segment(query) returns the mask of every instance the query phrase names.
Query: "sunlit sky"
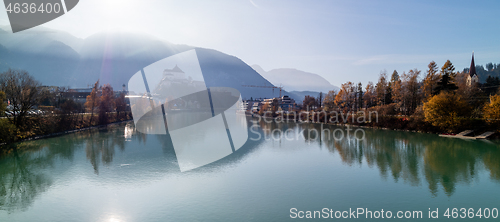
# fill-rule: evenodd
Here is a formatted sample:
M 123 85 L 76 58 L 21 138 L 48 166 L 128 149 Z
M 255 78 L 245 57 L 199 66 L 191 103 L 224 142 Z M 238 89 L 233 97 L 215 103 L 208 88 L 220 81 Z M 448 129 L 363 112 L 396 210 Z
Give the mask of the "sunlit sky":
M 500 1 L 406 1 L 402 0 L 388 1 L 335 1 L 331 0 L 319 1 L 292 1 L 234 0 L 223 1 L 161 0 L 81 0 L 77 6 L 64 16 L 44 24 L 45 27 L 66 31 L 80 38 L 84 38 L 97 32 L 109 30 L 123 30 L 144 32 L 173 43 L 212 48 L 240 58 L 250 65 L 257 64 L 267 70 L 278 68 L 294 68 L 319 74 L 337 86 L 347 81 L 361 82 L 376 81 L 380 72 L 385 69 L 390 74 L 395 69 L 400 73 L 415 68 L 425 70 L 429 62 L 434 60 L 441 66 L 449 58 L 460 71 L 470 65 L 471 52 L 475 51 L 476 64 L 484 65 L 489 62 L 500 63 Z M 8 25 L 7 13 L 4 9 L 0 13 L 0 25 Z

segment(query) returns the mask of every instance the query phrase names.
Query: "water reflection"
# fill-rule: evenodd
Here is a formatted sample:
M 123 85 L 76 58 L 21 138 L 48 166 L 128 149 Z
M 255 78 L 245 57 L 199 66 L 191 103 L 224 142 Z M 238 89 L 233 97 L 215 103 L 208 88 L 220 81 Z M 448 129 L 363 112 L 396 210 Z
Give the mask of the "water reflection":
M 20 157 L 16 151 L 10 160 L 2 163 L 2 168 L 0 168 L 0 209 L 6 209 L 10 211 L 15 208 L 25 209 L 34 199 L 39 193 L 45 191 L 52 183 L 51 178 L 40 172 L 37 168 L 47 164 L 44 158 L 28 158 Z
M 124 127 L 126 128 L 123 130 L 128 132 L 126 133 L 119 130 L 109 130 L 106 128 L 99 130 L 99 133 L 91 133 L 85 143 L 85 150 L 86 156 L 93 168 L 95 173 L 98 174 L 101 161 L 103 165 L 108 165 L 112 163 L 116 147 L 121 151 L 125 151 L 125 141 L 127 136 L 134 133 L 130 133 L 133 129 L 130 124 L 129 124 Z
M 18 147 L 8 156 L 0 159 L 0 209 L 11 211 L 17 209 L 26 209 L 37 196 L 48 188 L 53 182 L 52 177 L 43 170 L 55 166 L 56 160 L 72 161 L 77 148 L 83 141 L 84 135 L 78 134 L 74 134 L 66 137 L 61 137 L 56 140 L 52 139 L 25 142 L 12 145 Z
M 353 132 L 356 128 L 329 126 L 309 123 L 300 124 L 290 123 L 267 123 L 263 121 L 257 123 L 270 140 L 281 140 L 287 137 L 278 134 L 292 128 L 296 131 L 302 132 L 304 136 L 300 138 L 306 143 L 315 142 L 321 147 L 326 147 L 330 152 L 338 154 L 343 163 L 352 166 L 366 164 L 371 167 L 377 167 L 382 178 L 390 177 L 396 182 L 402 181 L 412 186 L 419 186 L 426 182 L 429 190 L 433 195 L 437 195 L 440 185 L 448 196 L 454 194 L 457 183 L 469 185 L 476 179 L 479 172 L 484 169 L 489 171 L 491 180 L 500 181 L 500 147 L 498 142 L 482 141 L 473 141 L 457 139 L 442 138 L 435 135 L 385 130 L 363 129 L 366 135 L 364 140 L 357 140 L 352 134 L 349 138 L 346 132 Z M 343 137 L 339 135 L 332 135 L 334 131 L 338 133 L 345 132 Z
M 454 195 L 458 184 L 472 185 L 484 171 L 489 172 L 489 179 L 500 182 L 500 148 L 498 144 L 481 141 L 469 141 L 437 137 L 435 135 L 382 130 L 364 129 L 366 139 L 360 140 L 345 137 L 339 140 L 335 136 L 327 135 L 322 131 L 327 129 L 333 132 L 337 129 L 350 130 L 344 127 L 328 126 L 321 128 L 318 124 L 272 123 L 250 121 L 248 125 L 254 129 L 249 132 L 249 139 L 245 145 L 236 152 L 220 160 L 197 169 L 181 174 L 188 175 L 203 174 L 222 171 L 227 168 L 237 167 L 245 163 L 244 159 L 252 157 L 251 154 L 261 149 L 272 149 L 279 145 L 279 152 L 290 152 L 294 149 L 312 149 L 311 153 L 325 150 L 332 154 L 332 161 L 340 160 L 343 164 L 354 168 L 365 165 L 377 169 L 382 178 L 411 186 L 427 186 L 431 194 L 436 195 L 442 190 L 449 196 Z M 0 210 L 12 211 L 17 209 L 24 210 L 42 193 L 61 183 L 60 175 L 67 173 L 73 175 L 66 180 L 73 180 L 79 177 L 87 177 L 104 184 L 116 184 L 120 186 L 132 183 L 147 183 L 165 176 L 169 177 L 181 175 L 171 139 L 168 135 L 147 135 L 136 131 L 132 122 L 57 137 L 13 144 L 17 149 L 11 154 L 0 159 Z M 77 174 L 65 172 L 76 164 L 78 169 Z M 280 132 L 289 132 L 291 141 L 287 141 Z M 261 134 L 260 138 L 256 140 L 256 134 Z M 310 133 L 307 129 L 317 129 Z

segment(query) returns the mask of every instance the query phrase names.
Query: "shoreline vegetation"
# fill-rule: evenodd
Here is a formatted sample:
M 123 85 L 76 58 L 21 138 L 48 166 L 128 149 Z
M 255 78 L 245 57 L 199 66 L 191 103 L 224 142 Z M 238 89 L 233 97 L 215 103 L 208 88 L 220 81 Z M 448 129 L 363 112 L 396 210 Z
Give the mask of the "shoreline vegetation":
M 4 146 L 8 146 L 12 144 L 22 142 L 48 138 L 60 136 L 79 132 L 108 126 L 122 123 L 132 121 L 132 118 L 128 118 L 124 119 L 116 119 L 116 121 L 110 121 L 109 123 L 102 125 L 94 125 L 90 126 L 86 125 L 72 129 L 68 129 L 63 131 L 59 131 L 45 134 L 35 135 L 28 137 L 23 138 L 9 143 L 6 143 L 0 144 L 0 147 Z M 11 149 L 4 149 L 2 154 L 1 152 L 0 155 L 6 154 L 12 151 Z M 0 148 L 0 152 L 2 151 Z
M 385 71 L 381 72 L 377 83 L 370 82 L 364 87 L 359 83 L 348 82 L 343 84 L 338 92 L 332 90 L 325 95 L 321 92 L 317 99 L 307 95 L 301 105 L 293 110 L 285 111 L 281 110 L 276 99 L 269 103 L 264 104 L 256 114 L 261 117 L 277 118 L 280 110 L 290 120 L 290 112 L 295 113 L 293 120 L 300 120 L 300 113 L 307 112 L 306 122 L 400 130 L 453 135 L 465 130 L 474 130 L 475 135 L 488 131 L 497 133 L 491 138 L 500 139 L 500 78 L 489 76 L 483 84 L 473 78 L 468 70 L 475 70 L 472 62 L 471 69 L 456 73 L 452 63 L 448 60 L 439 71 L 435 61 L 430 62 L 424 78 L 419 80 L 421 70 L 413 69 L 400 75 L 395 69 L 390 78 Z M 83 102 L 77 98 L 67 96 L 69 89 L 62 87 L 51 87 L 43 86 L 25 71 L 10 69 L 0 75 L 0 153 L 8 151 L 7 144 L 67 132 L 129 120 L 132 118 L 125 91 L 114 91 L 110 85 L 99 85 L 99 80 L 95 83 Z M 496 72 L 500 65 L 492 64 L 489 71 Z M 371 119 L 372 112 L 376 114 L 376 120 Z M 366 119 L 367 113 L 370 118 Z
M 309 117 L 303 118 L 307 115 L 303 115 L 300 119 L 298 114 L 278 114 L 272 115 L 268 114 L 262 115 L 258 113 L 249 113 L 252 117 L 256 117 L 269 123 L 274 121 L 278 123 L 283 122 L 308 123 L 323 124 L 339 126 L 352 126 L 362 128 L 366 128 L 388 130 L 423 133 L 451 135 L 455 135 L 455 133 L 450 133 L 447 131 L 443 131 L 436 127 L 426 122 L 422 117 L 392 116 L 381 116 L 373 117 L 374 121 L 366 121 L 358 122 L 358 118 L 366 119 L 366 116 L 354 114 L 345 114 L 345 120 L 340 118 L 340 121 L 327 121 L 331 119 L 331 115 L 326 115 L 322 112 L 317 112 L 311 111 Z M 478 135 L 487 131 L 495 131 L 496 133 L 488 139 L 499 140 L 500 138 L 500 134 L 496 125 L 487 125 L 484 121 L 477 119 L 473 120 L 470 120 L 471 124 L 461 127 L 465 130 L 472 128 L 477 129 L 471 134 Z
M 97 127 L 105 126 L 109 124 L 131 120 L 132 116 L 126 96 L 126 91 L 113 91 L 112 87 L 106 84 L 101 86 L 98 81 L 93 85 L 92 89 L 88 91 L 82 97 L 80 92 L 75 92 L 63 87 L 53 87 L 43 86 L 25 71 L 10 69 L 0 75 L 0 154 L 10 152 L 13 148 L 9 144 L 22 141 L 50 137 Z
M 103 123 L 98 121 L 99 115 L 95 116 L 91 124 L 90 121 L 91 115 L 87 113 L 65 114 L 51 114 L 47 115 L 30 117 L 26 119 L 26 126 L 20 129 L 11 126 L 8 140 L 0 144 L 0 155 L 6 154 L 12 151 L 12 149 L 9 145 L 19 142 L 34 140 L 58 136 L 96 128 L 104 127 L 110 125 L 132 120 L 131 111 L 119 113 L 105 113 L 107 121 Z M 0 119 L 0 124 L 5 125 L 10 120 L 6 119 Z M 3 131 L 4 127 L 0 126 Z M 1 136 L 6 138 L 6 135 Z
M 306 119 L 310 122 L 330 123 L 343 125 L 347 124 L 357 126 L 433 133 L 437 134 L 454 135 L 470 129 L 473 137 L 485 132 L 495 132 L 492 138 L 497 140 L 500 136 L 500 78 L 496 75 L 500 69 L 500 64 L 487 64 L 488 72 L 481 66 L 476 66 L 472 58 L 471 68 L 457 71 L 449 59 L 439 70 L 437 64 L 433 61 L 429 63 L 426 75 L 421 78 L 421 70 L 413 69 L 400 75 L 395 69 L 389 77 L 386 71 L 381 72 L 377 83 L 369 82 L 365 87 L 360 83 L 347 82 L 341 85 L 340 90 L 336 91 L 332 90 L 326 94 L 320 93 L 318 97 L 305 96 L 301 106 L 286 110 L 281 109 L 276 98 L 271 102 L 266 102 L 254 113 L 263 116 L 274 118 L 278 116 L 280 112 L 297 114 L 301 113 L 316 113 Z M 482 70 L 489 75 L 484 83 L 480 83 L 475 70 Z M 378 118 L 374 121 L 365 117 L 371 113 L 376 113 Z M 290 119 L 299 119 L 288 114 L 284 114 Z

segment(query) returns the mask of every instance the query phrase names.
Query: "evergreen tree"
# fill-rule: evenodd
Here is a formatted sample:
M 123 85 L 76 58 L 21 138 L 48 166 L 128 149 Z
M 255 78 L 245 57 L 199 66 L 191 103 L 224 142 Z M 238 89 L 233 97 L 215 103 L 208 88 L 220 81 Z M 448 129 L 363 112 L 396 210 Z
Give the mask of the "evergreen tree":
M 385 97 L 386 104 L 389 104 L 394 102 L 394 88 L 397 83 L 398 82 L 400 81 L 400 77 L 397 71 L 395 70 L 394 70 L 391 76 L 391 79 L 389 83 L 388 84 Z
M 436 87 L 440 77 L 438 73 L 438 68 L 437 64 L 433 61 L 431 61 L 428 66 L 427 74 L 423 81 L 423 95 L 425 100 L 429 99 L 432 96 L 436 94 L 434 90 L 435 86 Z
M 363 108 L 363 89 L 362 84 L 360 81 L 357 86 L 357 106 L 358 110 L 359 108 Z
M 450 61 L 451 60 L 447 60 L 447 61 L 443 66 L 441 69 L 441 79 L 439 80 L 435 89 L 435 94 L 439 94 L 442 91 L 453 91 L 459 88 L 454 83 L 454 78 L 456 74 L 454 71 L 455 69 L 453 65 Z
M 323 104 L 322 105 L 323 99 L 323 94 L 324 93 L 320 92 L 317 99 L 318 108 L 321 108 Z

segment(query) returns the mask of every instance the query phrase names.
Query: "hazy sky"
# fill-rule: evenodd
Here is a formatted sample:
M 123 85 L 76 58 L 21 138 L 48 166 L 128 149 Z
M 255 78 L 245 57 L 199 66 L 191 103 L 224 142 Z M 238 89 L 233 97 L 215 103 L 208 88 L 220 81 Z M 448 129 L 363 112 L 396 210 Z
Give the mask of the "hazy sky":
M 471 52 L 475 51 L 476 64 L 484 65 L 489 62 L 500 63 L 500 1 L 406 1 L 402 0 L 390 1 L 312 1 L 273 1 L 251 0 L 208 1 L 179 0 L 175 1 L 159 0 L 81 0 L 79 4 L 67 14 L 44 25 L 46 27 L 66 31 L 78 37 L 84 38 L 99 31 L 122 29 L 148 33 L 173 43 L 212 48 L 238 57 L 250 65 L 257 64 L 268 70 L 276 68 L 294 68 L 319 74 L 336 86 L 348 81 L 360 82 L 376 81 L 380 72 L 385 69 L 390 74 L 395 69 L 400 73 L 415 68 L 425 71 L 429 62 L 433 60 L 441 66 L 449 58 L 460 71 L 470 65 Z M 0 10 L 0 24 L 8 25 L 7 14 L 5 10 Z

